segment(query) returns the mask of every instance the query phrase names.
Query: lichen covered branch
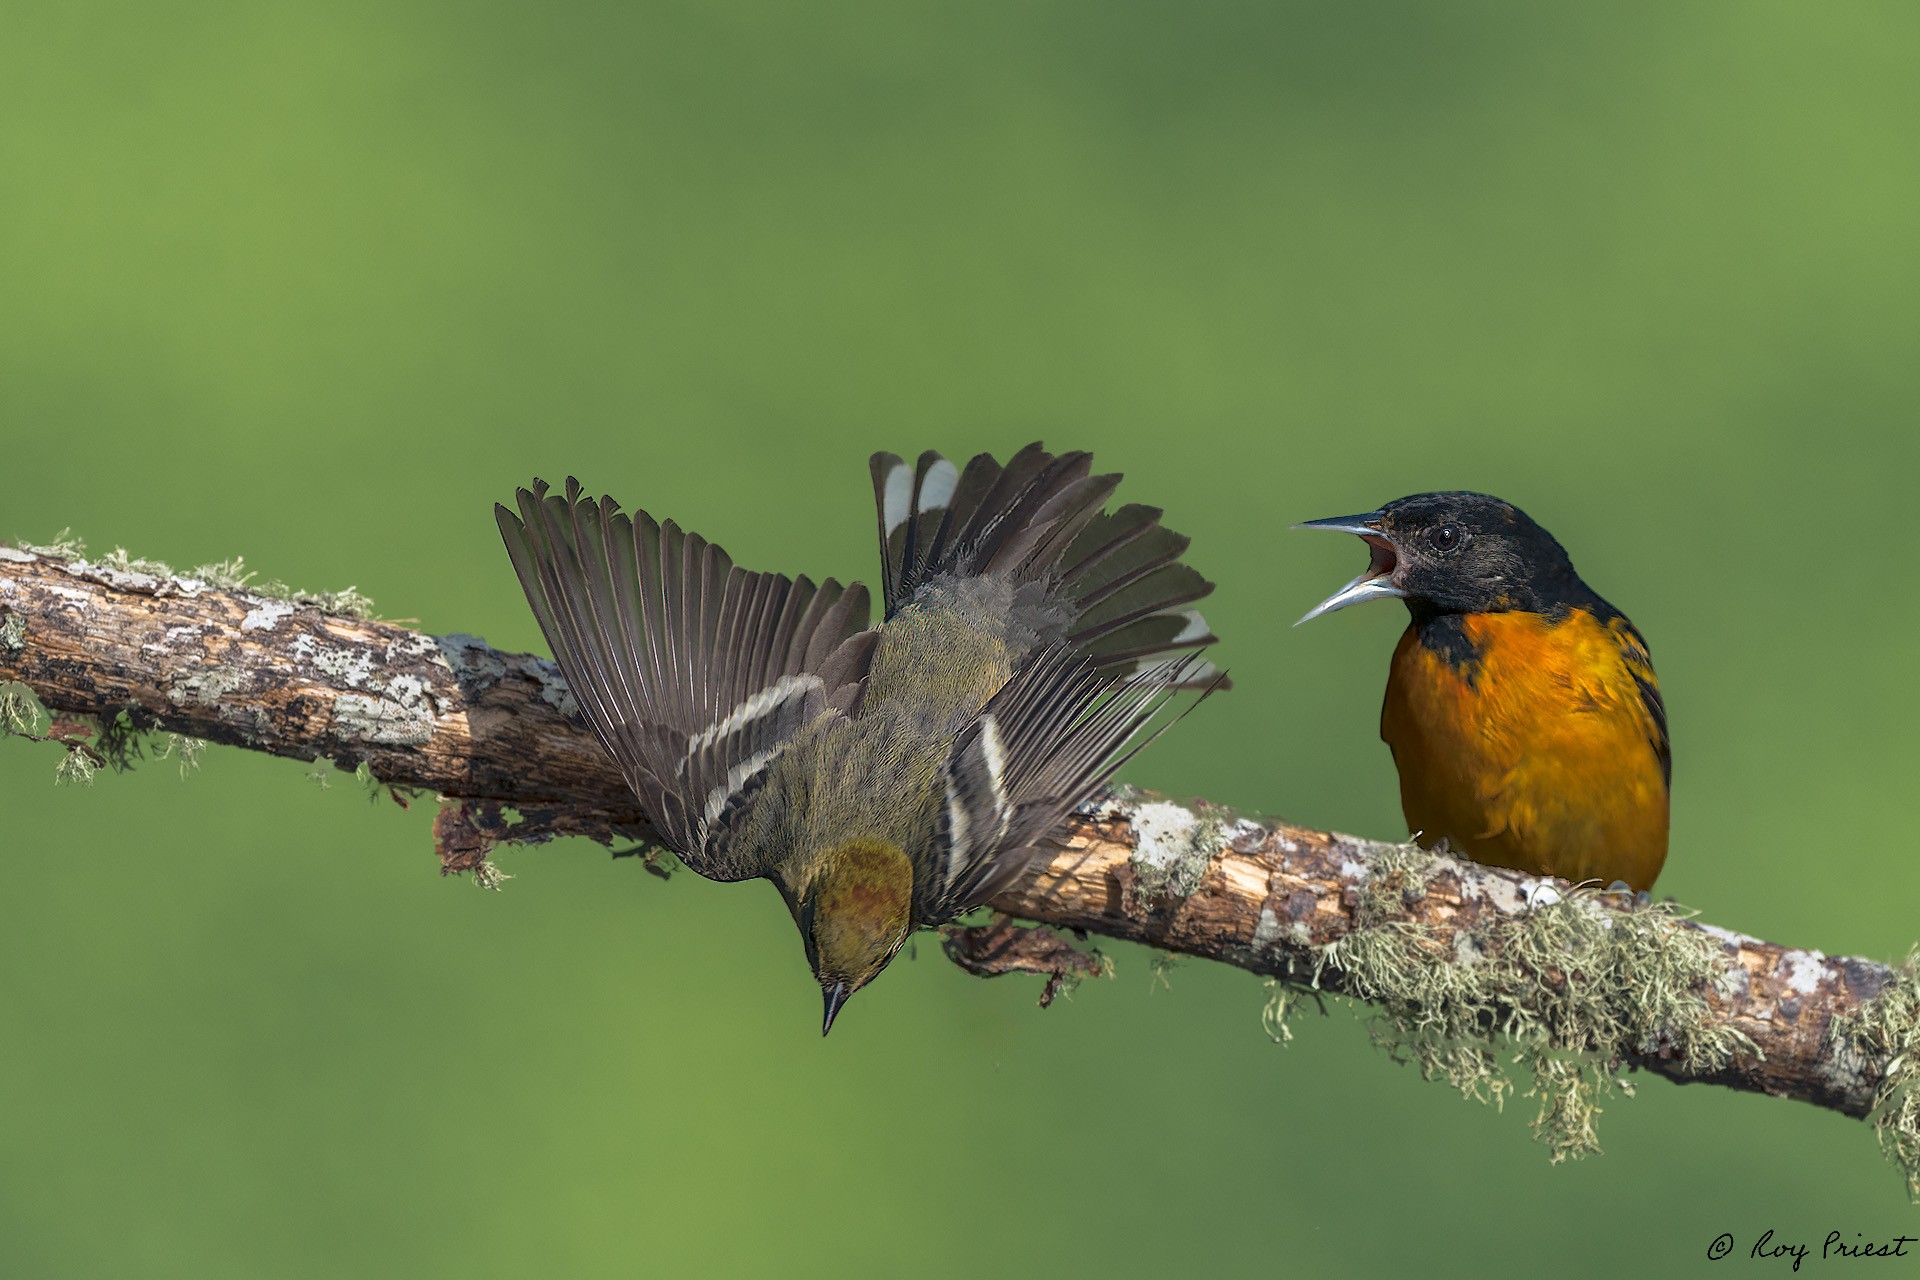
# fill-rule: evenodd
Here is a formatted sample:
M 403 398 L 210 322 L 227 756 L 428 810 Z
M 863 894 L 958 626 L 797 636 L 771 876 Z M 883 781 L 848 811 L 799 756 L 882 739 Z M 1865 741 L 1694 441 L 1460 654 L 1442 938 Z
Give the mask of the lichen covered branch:
M 1232 964 L 1276 980 L 1282 1012 L 1305 990 L 1350 996 L 1373 1007 L 1375 1037 L 1428 1074 L 1482 1099 L 1537 1098 L 1536 1128 L 1558 1156 L 1591 1151 L 1593 1102 L 1632 1069 L 1804 1101 L 1874 1121 L 1888 1150 L 1920 1194 L 1920 982 L 1914 970 L 1790 948 L 1698 923 L 1681 911 L 1386 844 L 1122 792 L 1080 819 L 1051 861 L 991 905 L 1008 916 Z M 471 636 L 430 636 L 341 608 L 362 601 L 296 596 L 220 573 L 176 574 L 151 563 L 0 546 L 0 695 L 16 728 L 31 719 L 23 688 L 60 723 L 62 747 L 112 759 L 101 744 L 150 731 L 357 769 L 390 789 L 434 791 L 448 802 L 435 826 L 445 868 L 489 879 L 492 849 L 571 833 L 644 848 L 651 831 L 616 772 L 571 715 L 571 698 L 551 662 L 496 651 Z M 1039 972 L 1051 983 L 1102 970 L 1053 934 L 1004 924 L 948 935 L 948 952 L 975 973 Z M 88 742 L 81 719 L 101 730 Z

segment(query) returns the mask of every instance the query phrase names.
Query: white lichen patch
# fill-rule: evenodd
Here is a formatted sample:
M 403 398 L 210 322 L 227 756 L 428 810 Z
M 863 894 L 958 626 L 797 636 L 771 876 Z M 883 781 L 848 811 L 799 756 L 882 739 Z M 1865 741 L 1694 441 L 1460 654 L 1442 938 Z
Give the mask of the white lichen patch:
M 176 673 L 170 682 L 167 698 L 177 706 L 199 705 L 215 706 L 228 696 L 247 687 L 250 681 L 248 673 L 240 668 L 222 665 L 209 665 L 194 671 Z
M 166 566 L 157 563 L 129 558 L 123 550 L 117 549 L 114 555 L 97 562 L 85 560 L 72 560 L 61 566 L 67 574 L 80 579 L 97 582 L 119 589 L 151 594 L 157 593 L 171 574 Z
M 454 701 L 437 693 L 435 681 L 412 673 L 386 674 L 386 662 L 410 662 L 424 657 L 451 674 L 451 668 L 434 636 L 411 635 L 390 640 L 383 651 L 363 645 L 328 643 L 324 635 L 302 632 L 289 647 L 297 663 L 308 666 L 324 682 L 344 691 L 335 698 L 333 713 L 335 731 L 362 742 L 386 745 L 414 745 L 430 739 L 437 717 L 453 710 Z
M 1223 838 L 1230 840 L 1238 840 L 1256 837 L 1264 841 L 1268 830 L 1261 824 L 1251 819 L 1236 816 L 1225 819 L 1219 824 Z
M 1270 906 L 1263 905 L 1251 941 L 1255 950 L 1268 950 L 1288 935 L 1281 919 Z
M 430 709 L 432 701 L 432 685 L 427 681 L 411 674 L 393 677 L 387 684 L 385 691 L 387 697 L 406 706 Z
M 430 638 L 440 651 L 440 656 L 457 683 L 464 689 L 470 690 L 490 687 L 506 676 L 507 664 L 483 639 L 463 633 Z
M 39 557 L 30 552 L 6 545 L 0 544 L 0 561 L 19 563 L 35 563 Z
M 1460 893 L 1464 902 L 1483 902 L 1509 914 L 1525 908 L 1534 885 L 1539 882 L 1531 877 L 1517 880 L 1511 876 L 1494 871 L 1474 869 L 1470 874 L 1461 875 Z
M 1204 816 L 1180 805 L 1164 802 L 1149 802 L 1132 807 L 1130 822 L 1136 843 L 1130 859 L 1142 890 L 1185 898 L 1198 888 L 1211 859 L 1222 848 L 1223 824 L 1219 819 Z
M 530 673 L 539 685 L 539 699 L 551 706 L 561 715 L 570 720 L 577 718 L 579 714 L 578 705 L 571 690 L 567 685 L 556 664 L 544 659 L 535 659 L 530 665 Z
M 291 650 L 296 660 L 305 662 L 328 680 L 351 689 L 367 688 L 373 678 L 373 654 L 364 647 L 325 645 L 311 634 L 304 633 L 294 638 Z
M 1785 971 L 1783 976 L 1786 983 L 1792 990 L 1803 996 L 1813 995 L 1818 989 L 1822 979 L 1826 974 L 1826 957 L 1818 951 L 1790 950 L 1781 954 L 1780 967 Z
M 424 705 L 410 705 L 389 697 L 379 697 L 348 693 L 339 695 L 334 701 L 332 711 L 332 731 L 339 736 L 374 745 L 416 745 L 431 740 L 434 720 L 430 708 Z
M 241 631 L 274 630 L 280 621 L 295 612 L 295 607 L 291 602 L 283 600 L 260 600 L 243 618 L 240 625 Z
M 1200 823 L 1198 815 L 1185 807 L 1165 802 L 1151 802 L 1135 807 L 1131 820 L 1138 842 L 1135 860 L 1152 865 L 1169 865 L 1190 843 L 1192 833 Z
M 1726 928 L 1697 921 L 1694 927 L 1718 940 L 1730 951 L 1737 951 L 1744 945 L 1756 943 L 1758 940 Z
M 389 662 L 402 662 L 434 655 L 440 647 L 435 637 L 421 633 L 408 632 L 389 641 L 386 647 L 386 657 Z

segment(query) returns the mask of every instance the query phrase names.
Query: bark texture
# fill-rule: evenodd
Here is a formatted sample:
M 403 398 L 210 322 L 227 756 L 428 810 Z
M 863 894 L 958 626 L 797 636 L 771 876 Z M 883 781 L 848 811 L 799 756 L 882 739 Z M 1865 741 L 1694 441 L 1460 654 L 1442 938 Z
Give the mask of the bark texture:
M 496 651 L 469 635 L 437 636 L 141 566 L 0 547 L 0 683 L 24 683 L 55 716 L 97 718 L 351 769 L 364 764 L 382 784 L 436 792 L 448 801 L 435 830 L 447 871 L 482 871 L 493 844 L 580 833 L 606 841 L 645 839 L 647 820 L 591 737 L 571 721 L 572 699 L 550 661 Z M 1502 948 L 1500 928 L 1567 899 L 1601 919 L 1645 909 L 1559 883 L 1443 858 L 1423 862 L 1419 877 L 1383 906 L 1381 868 L 1403 866 L 1404 848 L 1122 792 L 1079 820 L 1054 859 L 992 905 L 1006 914 L 1071 931 L 1123 939 L 1365 999 L 1380 998 L 1379 975 L 1351 968 L 1356 933 L 1379 930 L 1437 966 L 1474 964 L 1485 948 Z M 1697 932 L 1714 970 L 1688 979 L 1716 1027 L 1738 1031 L 1736 1051 L 1707 1062 L 1659 1033 L 1606 1047 L 1612 1060 L 1669 1076 L 1803 1100 L 1856 1117 L 1869 1114 L 1897 1051 L 1839 1031 L 1900 974 L 1884 965 L 1774 944 L 1696 922 L 1673 926 Z M 948 953 L 974 973 L 1095 974 L 1100 967 L 1051 936 L 1002 926 L 949 932 Z M 1514 997 L 1517 1003 L 1580 984 L 1587 975 L 1538 966 L 1539 982 Z

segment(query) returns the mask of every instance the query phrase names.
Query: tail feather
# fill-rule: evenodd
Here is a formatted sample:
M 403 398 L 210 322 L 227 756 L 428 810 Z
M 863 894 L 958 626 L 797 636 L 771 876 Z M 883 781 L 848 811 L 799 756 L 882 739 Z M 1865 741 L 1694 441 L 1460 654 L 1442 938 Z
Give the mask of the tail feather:
M 1116 584 L 1118 588 L 1084 609 L 1076 622 L 1073 637 L 1076 643 L 1087 644 L 1140 620 L 1201 599 L 1211 593 L 1213 585 L 1192 568 L 1180 562 L 1171 562 L 1154 567 L 1134 581 Z
M 1171 652 L 1208 646 L 1215 640 L 1202 615 L 1188 606 L 1210 594 L 1214 585 L 1181 561 L 1191 540 L 1159 523 L 1159 509 L 1131 505 L 1091 523 L 1069 551 L 1065 580 L 1081 611 L 1070 638 L 1094 657 L 1102 670 L 1141 669 Z M 1211 669 L 1196 672 L 1196 679 L 1211 684 L 1215 674 Z
M 886 617 L 895 616 L 933 576 L 1002 574 L 1046 584 L 1047 598 L 1070 606 L 1065 638 L 1093 660 L 1095 670 L 1122 674 L 1143 670 L 1170 654 L 1201 647 L 1214 641 L 1205 621 L 1190 606 L 1210 593 L 1214 585 L 1181 561 L 1190 540 L 1160 523 L 1161 510 L 1135 503 L 1103 511 L 1121 477 L 1092 474 L 1092 456 L 1080 451 L 1051 456 L 1037 443 L 1020 450 L 1004 466 L 982 453 L 960 468 L 934 452 L 923 453 L 914 465 L 891 453 L 875 454 L 871 461 L 883 556 Z M 1192 687 L 1214 684 L 1218 673 L 1204 663 L 1191 669 Z M 1041 628 L 1042 641 L 1061 634 Z
M 886 613 L 890 617 L 909 604 L 920 587 L 937 575 L 979 576 L 995 572 L 1030 577 L 1051 571 L 1078 533 L 1097 517 L 1120 477 L 1090 475 L 1091 455 L 1081 452 L 1053 457 L 1035 443 L 1017 454 L 1003 467 L 987 454 L 976 455 L 962 471 L 935 452 L 923 453 L 914 465 L 891 453 L 875 453 L 870 462 L 878 510 Z
M 1117 576 L 1139 563 L 1157 563 L 1167 557 L 1177 558 L 1186 548 L 1186 540 L 1159 525 L 1163 510 L 1141 504 L 1128 504 L 1092 523 L 1070 550 L 1061 574 L 1067 581 L 1086 579 L 1093 583 Z
M 1041 506 L 1075 480 L 1084 477 L 1090 467 L 1090 454 L 1070 453 L 1057 458 L 1046 453 L 1036 441 L 1012 457 L 1004 468 L 997 468 L 989 455 L 977 455 L 968 467 L 996 468 L 998 474 L 956 538 L 952 563 L 944 567 L 953 572 L 988 572 L 1007 567 L 1005 552 L 1009 541 L 1031 524 Z
M 1087 647 L 1100 669 L 1139 665 L 1143 660 L 1181 650 L 1205 648 L 1216 641 L 1204 617 L 1196 609 L 1170 613 L 1156 613 L 1108 632 L 1100 637 L 1097 644 Z

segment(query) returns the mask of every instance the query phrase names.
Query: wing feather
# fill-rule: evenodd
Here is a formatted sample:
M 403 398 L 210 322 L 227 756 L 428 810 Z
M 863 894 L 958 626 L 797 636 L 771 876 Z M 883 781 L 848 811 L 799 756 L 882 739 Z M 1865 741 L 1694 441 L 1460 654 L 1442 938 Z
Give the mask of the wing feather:
M 518 493 L 518 512 L 497 506 L 497 521 L 530 605 L 591 731 L 616 762 L 663 839 L 694 871 L 714 879 L 746 879 L 769 869 L 759 850 L 732 848 L 726 830 L 778 754 L 815 720 L 854 703 L 872 647 L 865 587 L 741 571 L 718 545 L 639 511 L 624 515 L 610 497 L 591 502 L 570 478 L 563 498 L 540 481 Z
M 915 909 L 918 924 L 940 924 L 1005 890 L 1050 850 L 1050 843 L 1070 813 L 1097 794 L 1124 764 L 1220 683 L 1217 675 L 1188 706 L 1141 741 L 1140 736 L 1180 689 L 1195 687 L 1196 672 L 1205 664 L 1195 655 L 1177 656 L 1125 677 L 1101 671 L 1090 658 L 1064 643 L 1055 643 L 1009 681 L 955 741 L 945 768 L 945 807 L 936 828 L 933 853 L 916 872 Z

